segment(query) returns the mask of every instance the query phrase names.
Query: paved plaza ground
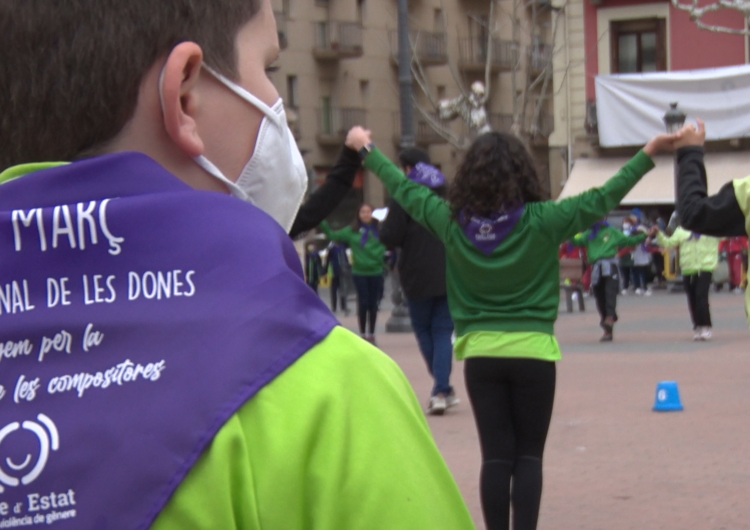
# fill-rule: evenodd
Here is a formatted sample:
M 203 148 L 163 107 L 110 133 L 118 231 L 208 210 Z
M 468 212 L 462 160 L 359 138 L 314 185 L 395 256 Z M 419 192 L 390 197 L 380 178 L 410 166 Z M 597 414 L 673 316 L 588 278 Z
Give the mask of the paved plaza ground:
M 652 297 L 621 296 L 618 302 L 620 317 L 613 344 L 599 344 L 598 318 L 592 299 L 587 299 L 586 313 L 567 313 L 562 310 L 556 327 L 564 358 L 559 364 L 556 400 L 544 461 L 545 480 L 539 530 L 731 530 L 750 529 L 750 336 L 744 316 L 743 297 L 727 293 L 711 293 L 714 339 L 705 343 L 693 343 L 684 294 L 657 291 Z M 427 417 L 433 434 L 461 489 L 478 528 L 483 528 L 478 489 L 480 458 L 477 436 L 463 381 L 463 364 L 455 362 L 453 381 L 463 402 L 442 417 Z M 431 383 L 412 334 L 378 334 L 379 346 L 402 367 L 423 404 L 428 399 Z M 653 413 L 656 385 L 662 380 L 678 381 L 684 412 Z M 348 328 L 356 329 L 353 316 L 341 319 Z M 391 313 L 385 306 L 379 329 Z

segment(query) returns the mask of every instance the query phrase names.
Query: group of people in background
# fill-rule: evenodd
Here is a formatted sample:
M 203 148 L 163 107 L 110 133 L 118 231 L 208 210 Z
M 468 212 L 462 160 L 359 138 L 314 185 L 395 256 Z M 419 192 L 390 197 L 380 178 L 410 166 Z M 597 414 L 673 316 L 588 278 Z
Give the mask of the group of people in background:
M 646 225 L 640 221 L 643 217 L 639 209 L 635 209 L 622 220 L 622 231 L 613 227 L 605 220 L 598 221 L 587 231 L 574 237 L 570 242 L 561 246 L 561 257 L 580 257 L 586 270 L 582 276 L 585 291 L 593 291 L 604 331 L 601 342 L 612 342 L 614 324 L 618 319 L 616 311 L 617 291 L 623 296 L 631 292 L 637 295 L 652 296 L 651 282 L 664 283 L 664 250 L 679 249 L 679 268 L 688 301 L 688 307 L 694 333 L 693 340 L 710 340 L 713 335 L 708 292 L 713 283 L 718 291 L 727 282 L 731 292 L 743 293 L 746 281 L 748 238 L 744 236 L 721 239 L 688 231 L 678 226 L 670 235 L 665 234 L 666 227 L 660 217 Z M 727 280 L 714 278 L 714 272 L 721 261 L 727 262 Z

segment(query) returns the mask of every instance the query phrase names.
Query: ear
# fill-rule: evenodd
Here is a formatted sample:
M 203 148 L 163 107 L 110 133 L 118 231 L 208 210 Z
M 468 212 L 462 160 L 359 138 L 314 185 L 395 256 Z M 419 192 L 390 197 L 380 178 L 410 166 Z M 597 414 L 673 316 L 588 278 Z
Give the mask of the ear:
M 162 73 L 160 91 L 164 122 L 167 133 L 175 144 L 181 148 L 188 156 L 195 157 L 201 155 L 204 150 L 204 144 L 198 132 L 195 117 L 199 99 L 196 88 L 197 83 L 200 76 L 203 57 L 202 49 L 194 42 L 184 42 L 177 45 L 171 52 L 168 57 Z

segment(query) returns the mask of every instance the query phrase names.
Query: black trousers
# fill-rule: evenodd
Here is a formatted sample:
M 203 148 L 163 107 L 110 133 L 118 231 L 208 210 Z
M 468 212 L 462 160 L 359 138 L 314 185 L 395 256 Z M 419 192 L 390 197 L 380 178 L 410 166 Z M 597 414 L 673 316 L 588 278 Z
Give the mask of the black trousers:
M 712 327 L 710 312 L 709 299 L 710 286 L 712 281 L 712 272 L 701 272 L 697 274 L 683 276 L 683 281 L 688 300 L 688 304 L 694 329 L 698 327 Z
M 614 321 L 617 321 L 616 305 L 619 288 L 619 279 L 616 271 L 612 276 L 604 277 L 600 277 L 599 282 L 593 287 L 597 308 L 601 318 L 599 322 L 603 323 L 606 318 L 610 318 Z
M 342 290 L 342 278 L 339 276 L 332 276 L 330 287 L 330 299 L 332 311 L 335 312 L 337 309 L 337 304 L 340 297 L 341 309 L 345 311 L 347 310 L 347 301 L 344 288 Z
M 542 490 L 542 459 L 553 407 L 556 379 L 556 367 L 554 362 L 520 358 L 475 357 L 465 361 L 465 379 L 479 435 L 482 455 L 482 466 L 480 482 L 480 492 L 484 516 L 487 530 L 505 530 L 509 529 L 510 509 L 513 506 L 513 530 L 535 530 L 537 523 Z

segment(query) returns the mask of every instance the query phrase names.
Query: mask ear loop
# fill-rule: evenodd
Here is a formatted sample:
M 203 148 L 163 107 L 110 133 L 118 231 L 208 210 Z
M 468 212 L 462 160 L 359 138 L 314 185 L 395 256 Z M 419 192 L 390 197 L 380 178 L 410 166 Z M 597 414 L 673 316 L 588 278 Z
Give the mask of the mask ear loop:
M 226 185 L 234 196 L 248 202 L 252 202 L 251 198 L 247 194 L 247 193 L 234 182 L 229 179 L 222 173 L 220 169 L 202 155 L 193 158 L 194 162 L 211 175 Z M 165 101 L 163 91 L 163 86 L 165 74 L 166 63 L 160 73 L 158 84 L 159 97 L 163 117 L 164 115 Z M 212 75 L 217 75 L 211 69 L 204 64 L 203 68 L 207 69 Z
M 280 116 L 272 108 L 257 97 L 236 83 L 230 80 L 209 66 L 203 63 L 202 67 L 221 83 L 240 97 L 257 108 L 267 116 L 277 127 L 282 125 L 280 122 Z M 274 106 L 282 99 L 280 98 Z

